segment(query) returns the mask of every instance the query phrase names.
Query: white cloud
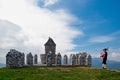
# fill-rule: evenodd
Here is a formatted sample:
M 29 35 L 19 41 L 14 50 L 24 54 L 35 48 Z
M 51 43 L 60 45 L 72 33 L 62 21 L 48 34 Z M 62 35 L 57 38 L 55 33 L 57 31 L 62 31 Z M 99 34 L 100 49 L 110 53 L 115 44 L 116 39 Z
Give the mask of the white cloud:
M 108 59 L 111 60 L 117 61 L 120 62 L 120 53 L 119 52 L 115 53 L 117 52 L 113 52 L 109 54 L 108 55 Z
M 22 34 L 21 29 L 20 27 L 8 21 L 2 20 L 0 20 L 0 33 L 1 31 L 0 38 L 0 44 L 1 42 L 0 48 L 3 49 L 12 47 L 19 46 L 18 44 L 24 43 L 22 41 L 26 40 L 25 39 L 24 35 Z
M 58 0 L 44 0 L 44 7 L 46 7 L 54 4 L 58 2 Z
M 109 60 L 119 61 L 120 63 L 120 48 L 116 48 L 113 47 L 109 48 L 108 57 Z
M 57 45 L 57 52 L 66 52 L 71 50 L 75 48 L 76 46 L 76 45 L 72 43 L 73 38 L 74 38 L 79 35 L 82 35 L 83 33 L 74 29 L 69 26 L 72 22 L 76 21 L 76 18 L 72 15 L 64 10 L 65 9 L 57 10 L 53 12 L 46 8 L 42 8 L 37 6 L 36 4 L 37 0 L 0 0 L 0 23 L 0 29 L 4 34 L 0 35 L 2 45 L 0 45 L 0 49 L 11 48 L 16 48 L 20 50 L 29 51 L 36 53 L 44 53 L 44 44 L 47 40 L 49 36 L 53 38 Z M 2 23 L 1 22 L 4 22 L 4 24 Z
M 113 40 L 115 38 L 108 36 L 99 36 L 95 37 L 90 38 L 90 40 L 88 41 L 98 43 L 103 43 L 108 42 Z

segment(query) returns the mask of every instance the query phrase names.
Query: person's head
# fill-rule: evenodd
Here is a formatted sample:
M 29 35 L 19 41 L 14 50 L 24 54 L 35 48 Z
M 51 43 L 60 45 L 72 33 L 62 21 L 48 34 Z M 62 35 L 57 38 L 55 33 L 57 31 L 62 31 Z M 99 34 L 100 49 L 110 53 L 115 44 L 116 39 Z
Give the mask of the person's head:
M 108 48 L 104 48 L 103 50 L 104 52 L 108 51 Z

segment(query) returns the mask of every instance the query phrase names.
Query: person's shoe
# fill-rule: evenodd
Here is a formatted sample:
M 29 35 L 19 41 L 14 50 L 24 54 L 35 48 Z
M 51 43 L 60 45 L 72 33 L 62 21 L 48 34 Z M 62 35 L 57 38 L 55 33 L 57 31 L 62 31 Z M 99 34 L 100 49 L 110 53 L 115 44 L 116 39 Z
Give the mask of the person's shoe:
M 102 68 L 104 68 L 104 64 L 102 64 Z
M 105 70 L 107 68 L 105 63 L 104 66 Z

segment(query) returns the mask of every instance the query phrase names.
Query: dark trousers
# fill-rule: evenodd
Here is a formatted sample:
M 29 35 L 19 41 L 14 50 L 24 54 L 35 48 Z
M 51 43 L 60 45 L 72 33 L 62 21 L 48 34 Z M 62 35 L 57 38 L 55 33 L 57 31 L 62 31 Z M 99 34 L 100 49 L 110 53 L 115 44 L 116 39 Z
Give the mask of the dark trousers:
M 103 60 L 102 64 L 106 64 L 107 59 L 103 59 Z

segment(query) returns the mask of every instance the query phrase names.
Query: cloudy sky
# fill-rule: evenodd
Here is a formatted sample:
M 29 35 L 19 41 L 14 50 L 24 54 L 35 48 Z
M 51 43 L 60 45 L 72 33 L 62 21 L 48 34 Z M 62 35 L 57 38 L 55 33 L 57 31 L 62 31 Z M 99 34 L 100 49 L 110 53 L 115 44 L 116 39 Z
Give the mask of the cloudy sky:
M 15 49 L 19 51 L 23 52 L 26 54 L 30 52 L 34 54 L 38 54 L 39 55 L 44 53 L 44 45 L 48 38 L 49 37 L 53 38 L 57 46 L 57 53 L 61 51 L 61 54 L 67 54 L 79 52 L 87 52 L 87 53 L 92 55 L 92 57 L 99 57 L 99 55 L 103 48 L 107 47 L 108 49 L 109 47 L 109 60 L 120 61 L 119 56 L 120 58 L 120 36 L 119 38 L 120 32 L 120 1 L 116 0 L 64 0 L 0 0 L 0 63 L 5 63 L 5 56 L 7 52 L 11 49 Z

